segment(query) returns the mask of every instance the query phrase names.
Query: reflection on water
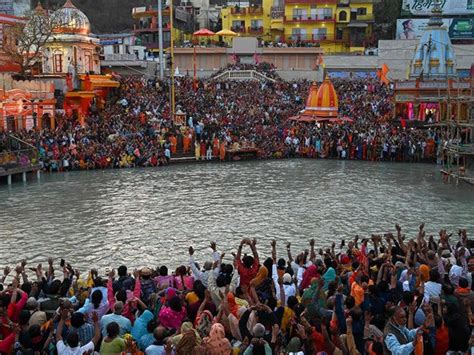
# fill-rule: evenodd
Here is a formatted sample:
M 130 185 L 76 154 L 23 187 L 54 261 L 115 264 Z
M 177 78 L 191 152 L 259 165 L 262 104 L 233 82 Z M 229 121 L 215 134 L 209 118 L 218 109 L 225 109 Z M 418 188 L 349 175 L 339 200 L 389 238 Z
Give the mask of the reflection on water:
M 187 263 L 188 246 L 193 244 L 201 261 L 207 254 L 209 240 L 215 240 L 220 248 L 228 252 L 235 249 L 243 236 L 258 237 L 261 252 L 271 239 L 279 241 L 278 247 L 282 254 L 287 241 L 300 248 L 306 247 L 308 239 L 315 238 L 318 246 L 327 246 L 334 240 L 355 235 L 366 236 L 372 233 L 393 230 L 394 223 L 399 222 L 408 236 L 415 236 L 418 224 L 425 221 L 427 233 L 436 233 L 441 227 L 454 231 L 458 228 L 467 228 L 471 236 L 474 231 L 474 189 L 466 185 L 444 184 L 435 166 L 426 165 L 304 160 L 285 160 L 281 161 L 260 161 L 219 164 L 176 165 L 165 168 L 79 172 L 45 175 L 40 183 L 19 184 L 0 187 L 0 256 L 3 264 L 14 264 L 24 257 L 33 262 L 44 262 L 48 256 L 64 257 L 83 269 L 92 265 L 100 267 L 116 266 L 124 262 L 131 266 Z

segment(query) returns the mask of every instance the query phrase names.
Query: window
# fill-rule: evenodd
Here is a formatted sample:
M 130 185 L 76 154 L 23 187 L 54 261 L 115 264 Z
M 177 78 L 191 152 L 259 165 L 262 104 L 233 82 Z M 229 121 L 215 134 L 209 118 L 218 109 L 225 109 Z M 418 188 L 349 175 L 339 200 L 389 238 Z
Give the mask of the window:
M 118 54 L 120 53 L 120 49 L 119 45 L 113 45 L 113 52 L 114 54 Z
M 53 69 L 55 73 L 62 73 L 63 71 L 63 57 L 62 53 L 55 53 L 53 57 L 53 64 L 54 68 Z
M 310 11 L 310 15 L 311 19 L 317 19 L 317 6 L 315 5 L 311 5 Z
M 232 28 L 237 31 L 242 30 L 245 28 L 245 21 L 235 20 L 233 21 L 232 22 Z
M 298 40 L 306 40 L 306 29 L 297 28 L 293 28 L 292 31 L 291 39 L 295 41 Z
M 367 8 L 357 8 L 357 15 L 367 15 Z
M 332 19 L 332 9 L 328 8 L 319 8 L 321 9 L 317 9 L 317 19 L 320 20 L 325 20 Z
M 90 52 L 85 52 L 84 57 L 84 65 L 87 72 L 93 72 L 93 66 L 92 57 Z
M 312 30 L 312 40 L 325 40 L 327 37 L 327 29 L 325 28 L 317 28 Z
M 258 30 L 263 27 L 263 20 L 251 20 L 251 29 L 254 30 Z
M 306 20 L 307 18 L 307 13 L 306 9 L 293 9 L 293 20 Z
M 345 11 L 341 11 L 339 14 L 339 21 L 347 21 L 347 12 Z

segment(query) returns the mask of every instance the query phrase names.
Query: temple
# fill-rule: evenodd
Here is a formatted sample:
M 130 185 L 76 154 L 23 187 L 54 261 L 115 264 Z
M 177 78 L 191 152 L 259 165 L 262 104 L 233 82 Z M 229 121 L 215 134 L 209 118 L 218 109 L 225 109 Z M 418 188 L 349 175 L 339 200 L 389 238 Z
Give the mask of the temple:
M 309 94 L 306 103 L 305 108 L 297 115 L 289 119 L 301 122 L 331 122 L 335 123 L 339 121 L 338 114 L 338 97 L 333 85 L 329 78 L 327 76 L 319 88 L 318 88 L 316 83 L 313 83 L 310 88 Z
M 44 46 L 42 60 L 42 76 L 61 78 L 65 81 L 64 90 L 64 102 L 63 109 L 68 116 L 73 115 L 84 125 L 84 117 L 94 99 L 100 109 L 111 89 L 119 87 L 119 83 L 113 80 L 110 75 L 100 75 L 100 61 L 99 57 L 100 49 L 99 39 L 91 35 L 90 22 L 86 15 L 75 6 L 71 0 L 67 0 L 63 6 L 54 12 L 61 24 Z
M 394 82 L 394 102 L 395 108 L 393 112 L 394 119 L 414 124 L 436 124 L 454 120 L 465 123 L 469 117 L 469 103 L 472 92 L 472 85 L 470 80 L 460 80 L 456 71 L 456 64 L 455 51 L 446 28 L 443 24 L 441 16 L 441 5 L 439 0 L 434 2 L 431 16 L 426 29 L 417 46 L 407 74 L 408 80 Z

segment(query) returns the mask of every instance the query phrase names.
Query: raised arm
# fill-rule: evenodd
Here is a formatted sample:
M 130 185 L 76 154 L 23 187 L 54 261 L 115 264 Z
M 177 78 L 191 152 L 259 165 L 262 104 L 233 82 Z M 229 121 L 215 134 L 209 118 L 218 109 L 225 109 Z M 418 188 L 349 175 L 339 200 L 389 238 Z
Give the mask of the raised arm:
M 287 250 L 288 261 L 290 264 L 293 260 L 291 253 L 291 243 L 289 243 L 291 242 L 287 243 L 287 248 L 286 246 Z

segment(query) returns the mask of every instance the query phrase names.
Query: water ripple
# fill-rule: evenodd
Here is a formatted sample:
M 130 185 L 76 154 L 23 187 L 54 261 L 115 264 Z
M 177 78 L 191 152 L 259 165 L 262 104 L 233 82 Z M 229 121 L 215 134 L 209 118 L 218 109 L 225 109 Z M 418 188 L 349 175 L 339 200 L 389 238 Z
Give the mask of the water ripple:
M 299 249 L 306 248 L 308 239 L 316 238 L 318 247 L 328 246 L 332 241 L 356 235 L 366 236 L 372 233 L 392 230 L 395 223 L 400 221 L 407 236 L 415 236 L 419 222 L 427 222 L 427 234 L 435 234 L 441 228 L 455 229 L 462 227 L 473 233 L 474 189 L 465 185 L 443 184 L 436 167 L 429 165 L 392 164 L 375 164 L 367 162 L 300 160 L 243 162 L 236 164 L 207 164 L 171 166 L 165 169 L 112 170 L 45 175 L 40 183 L 17 184 L 11 187 L 0 186 L 0 256 L 3 264 L 15 264 L 24 256 L 33 262 L 44 262 L 48 256 L 64 257 L 83 270 L 93 265 L 102 268 L 126 263 L 132 267 L 166 264 L 176 266 L 187 261 L 187 247 L 195 245 L 197 257 L 202 260 L 209 253 L 208 244 L 212 239 L 230 256 L 242 237 L 258 237 L 260 250 L 266 256 L 269 252 L 269 240 L 277 239 L 279 252 L 283 254 L 285 245 L 289 241 Z

